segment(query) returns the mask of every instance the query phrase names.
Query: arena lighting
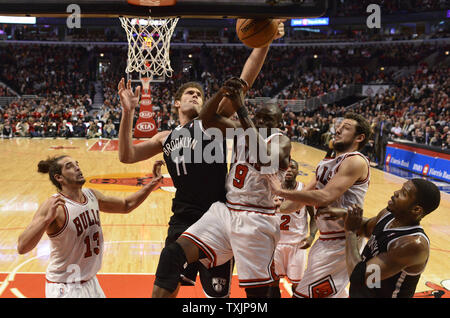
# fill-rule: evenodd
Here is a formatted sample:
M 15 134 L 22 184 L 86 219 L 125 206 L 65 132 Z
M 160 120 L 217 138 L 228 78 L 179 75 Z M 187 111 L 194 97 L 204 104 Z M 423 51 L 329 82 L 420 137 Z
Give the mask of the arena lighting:
M 9 16 L 0 16 L 0 23 L 13 24 L 36 24 L 36 17 L 27 17 Z
M 162 25 L 164 22 L 160 20 L 149 20 L 144 18 L 142 19 L 133 18 L 131 21 L 131 24 L 135 25 L 138 24 L 142 26 L 145 26 L 149 24 L 154 25 Z
M 327 17 L 324 17 L 320 18 L 315 18 L 295 19 L 291 19 L 291 25 L 292 27 L 297 26 L 312 26 L 325 25 L 329 25 L 329 18 Z
M 447 10 L 447 18 L 450 18 L 450 10 Z

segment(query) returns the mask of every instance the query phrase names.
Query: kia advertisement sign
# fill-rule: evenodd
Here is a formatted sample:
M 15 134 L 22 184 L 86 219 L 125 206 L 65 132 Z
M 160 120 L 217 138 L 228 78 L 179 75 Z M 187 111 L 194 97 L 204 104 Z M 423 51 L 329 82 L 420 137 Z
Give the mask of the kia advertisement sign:
M 155 129 L 155 124 L 150 122 L 141 122 L 136 125 L 136 129 L 137 129 L 143 132 L 149 132 Z
M 151 97 L 150 89 L 144 91 L 141 98 L 140 105 L 139 116 L 135 126 L 134 133 L 134 137 L 139 138 L 150 138 L 157 133 L 157 129 L 156 124 L 154 119 L 155 115 L 152 108 L 153 108 Z

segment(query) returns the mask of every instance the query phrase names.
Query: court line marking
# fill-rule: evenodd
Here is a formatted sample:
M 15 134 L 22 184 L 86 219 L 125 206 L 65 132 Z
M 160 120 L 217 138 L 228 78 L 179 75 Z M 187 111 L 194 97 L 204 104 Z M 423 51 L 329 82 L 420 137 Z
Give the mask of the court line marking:
M 11 288 L 10 291 L 18 298 L 28 298 L 22 294 L 17 288 Z
M 292 284 L 288 282 L 285 278 L 281 278 L 281 280 L 280 280 L 282 283 L 285 289 L 291 297 L 293 296 L 292 291 L 291 292 L 292 288 L 291 289 Z
M 107 147 L 111 141 L 112 140 L 107 140 L 109 141 L 105 144 L 100 152 L 104 152 L 104 151 Z
M 40 255 L 31 258 L 25 261 L 14 268 L 13 271 L 10 272 L 6 278 L 2 283 L 0 286 L 0 296 L 1 296 L 6 288 L 9 284 L 10 282 L 14 281 L 15 276 L 20 268 L 26 264 L 40 257 Z
M 87 151 L 91 151 L 91 148 L 95 145 L 96 145 L 98 141 L 94 142 L 91 146 L 90 145 Z

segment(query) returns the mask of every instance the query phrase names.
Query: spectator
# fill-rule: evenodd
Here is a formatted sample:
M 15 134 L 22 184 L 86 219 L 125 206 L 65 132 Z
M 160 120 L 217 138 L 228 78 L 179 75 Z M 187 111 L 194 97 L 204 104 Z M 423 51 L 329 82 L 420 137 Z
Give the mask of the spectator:
M 81 119 L 78 119 L 76 123 L 73 128 L 74 130 L 74 132 L 73 133 L 74 137 L 85 137 L 86 135 L 86 128 Z
M 99 126 L 98 128 L 97 124 L 92 121 L 90 121 L 89 124 L 88 131 L 87 129 L 87 134 L 86 138 L 88 139 L 93 138 L 97 138 L 102 136 L 101 132 L 99 130 Z
M 6 119 L 3 125 L 2 132 L 2 137 L 7 138 L 12 138 L 13 136 L 13 130 L 8 119 Z
M 108 120 L 103 130 L 103 137 L 111 139 L 116 137 L 117 135 L 117 133 L 115 129 L 115 125 L 113 124 L 111 119 L 108 119 Z

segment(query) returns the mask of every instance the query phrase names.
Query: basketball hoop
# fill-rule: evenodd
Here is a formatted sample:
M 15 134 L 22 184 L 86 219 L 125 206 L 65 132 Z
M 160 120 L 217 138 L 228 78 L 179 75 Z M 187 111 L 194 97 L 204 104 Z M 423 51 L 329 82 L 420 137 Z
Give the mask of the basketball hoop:
M 179 18 L 153 19 L 151 17 L 142 19 L 134 18 L 120 17 L 121 24 L 127 34 L 128 44 L 128 58 L 126 72 L 129 74 L 133 72 L 139 73 L 142 78 L 151 78 L 161 76 L 171 77 L 173 70 L 171 67 L 169 53 L 171 38 Z
M 150 17 L 142 19 L 134 18 L 120 17 L 121 24 L 126 32 L 128 41 L 128 55 L 126 71 L 131 82 L 132 73 L 139 73 L 139 80 L 142 84 L 142 92 L 140 102 L 139 116 L 134 129 L 134 137 L 141 138 L 150 138 L 157 133 L 157 125 L 155 121 L 153 109 L 150 82 L 161 82 L 160 78 L 171 77 L 173 72 L 170 62 L 169 50 L 170 46 L 170 41 L 179 18 L 153 19 Z

